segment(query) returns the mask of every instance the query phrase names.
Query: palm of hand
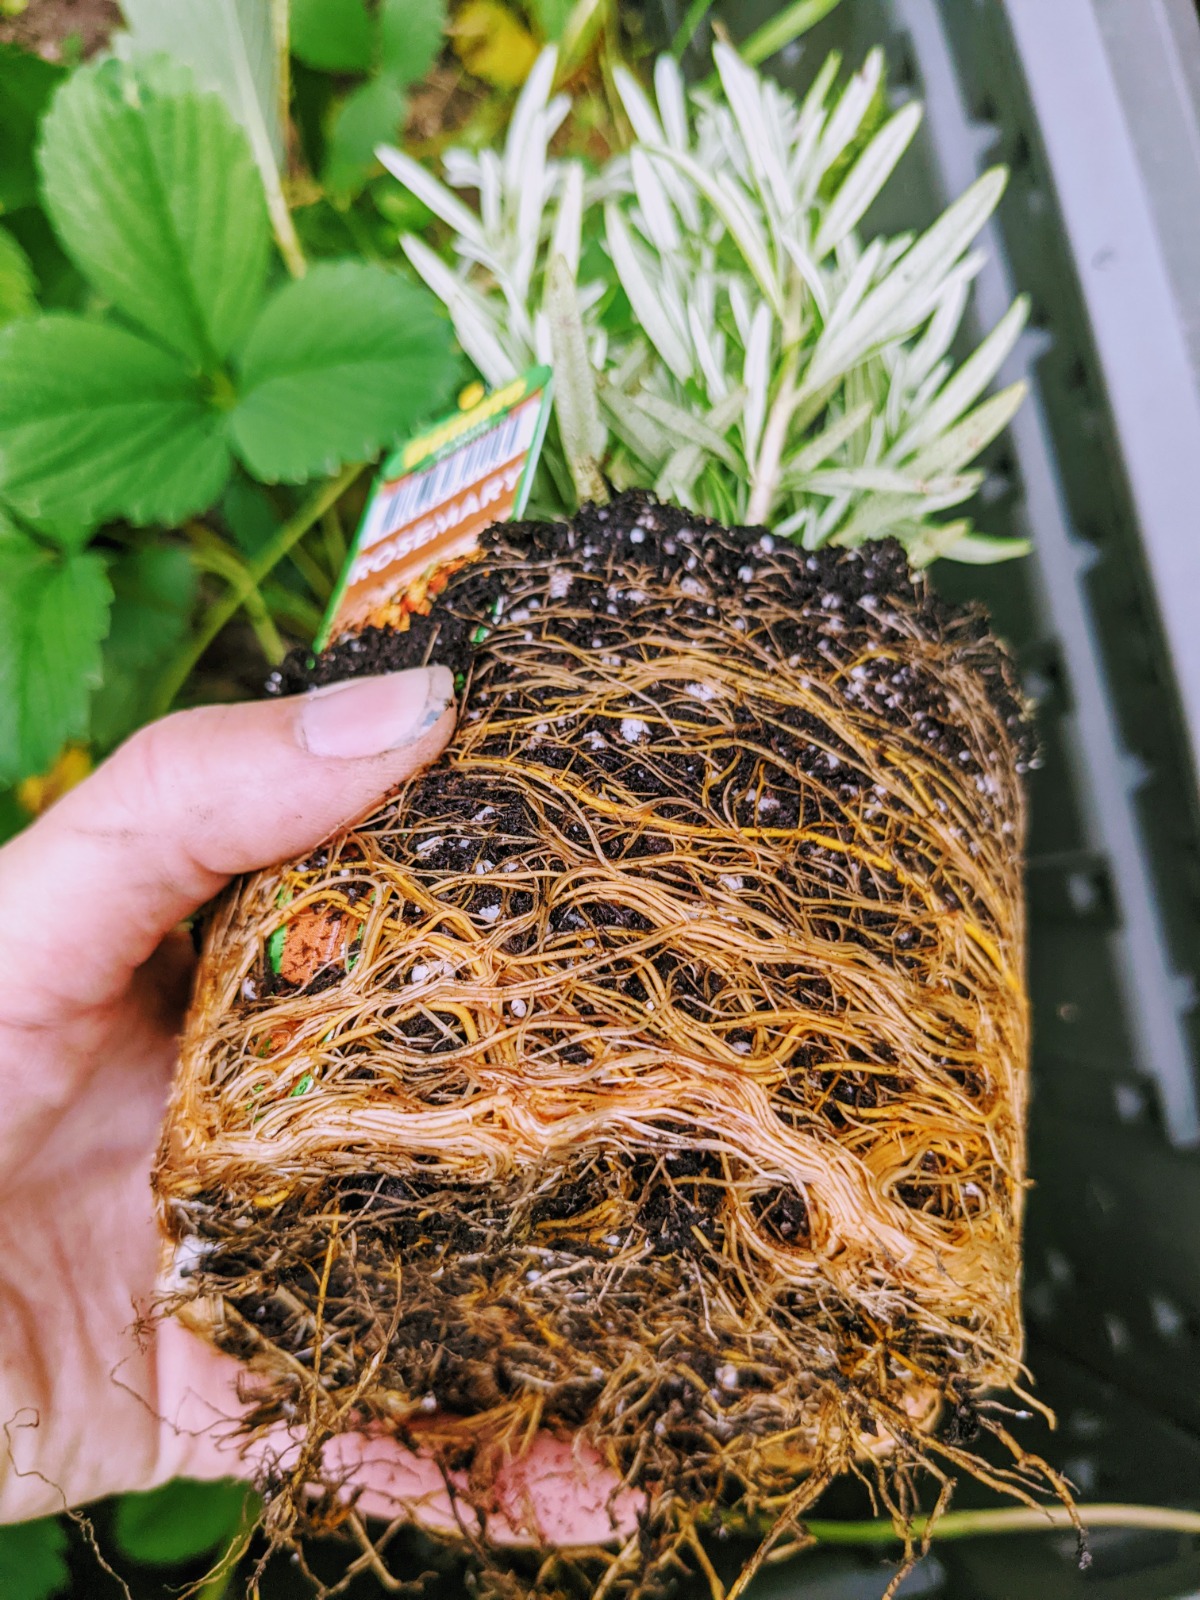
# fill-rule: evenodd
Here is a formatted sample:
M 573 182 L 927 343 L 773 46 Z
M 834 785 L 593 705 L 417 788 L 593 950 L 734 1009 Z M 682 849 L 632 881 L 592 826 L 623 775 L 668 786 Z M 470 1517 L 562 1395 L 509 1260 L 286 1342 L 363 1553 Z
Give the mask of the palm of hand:
M 0 1326 L 5 1329 L 0 1389 L 11 1454 L 3 1507 L 9 1519 L 40 1514 L 109 1493 L 144 1487 L 180 1472 L 217 1473 L 213 1444 L 187 1434 L 233 1401 L 223 1360 L 179 1330 L 139 1336 L 135 1326 L 153 1307 L 159 1252 L 148 1174 L 174 1060 L 182 982 L 188 969 L 187 951 L 175 940 L 135 976 L 125 995 L 56 1021 L 54 994 L 16 996 L 0 981 L 0 1082 L 8 1111 L 0 1138 Z

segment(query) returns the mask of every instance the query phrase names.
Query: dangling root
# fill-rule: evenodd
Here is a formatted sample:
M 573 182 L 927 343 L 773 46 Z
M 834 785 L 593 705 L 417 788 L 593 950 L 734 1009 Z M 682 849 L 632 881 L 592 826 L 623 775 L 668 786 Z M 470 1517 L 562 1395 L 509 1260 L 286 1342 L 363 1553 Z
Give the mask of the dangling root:
M 804 555 L 630 495 L 567 526 L 494 528 L 479 559 L 449 574 L 435 606 L 400 630 L 368 628 L 284 676 L 283 688 L 438 659 L 465 675 L 461 720 L 449 755 L 327 848 L 235 886 L 213 917 L 156 1183 L 182 1275 L 171 1303 L 256 1371 L 252 1429 L 287 1420 L 306 1436 L 270 1510 L 279 1537 L 294 1535 L 330 1439 L 356 1429 L 386 1434 L 437 1460 L 470 1513 L 461 1529 L 484 1551 L 496 1473 L 540 1432 L 582 1436 L 649 1506 L 635 1541 L 602 1557 L 601 1593 L 648 1594 L 688 1551 L 698 1564 L 706 1518 L 775 1507 L 775 1538 L 802 1537 L 801 1513 L 835 1474 L 867 1471 L 898 1525 L 912 1518 L 918 1469 L 932 1470 L 943 1505 L 954 1473 L 967 1470 L 1022 1500 L 1062 1482 L 1026 1455 L 978 1400 L 1020 1379 L 1019 1283 L 1027 1050 L 1020 864 L 1028 726 L 1009 663 L 976 613 L 951 612 L 909 574 L 897 545 Z M 960 1442 L 977 1425 L 1010 1449 L 1011 1468 L 984 1466 Z M 549 1594 L 572 1563 L 550 1557 Z

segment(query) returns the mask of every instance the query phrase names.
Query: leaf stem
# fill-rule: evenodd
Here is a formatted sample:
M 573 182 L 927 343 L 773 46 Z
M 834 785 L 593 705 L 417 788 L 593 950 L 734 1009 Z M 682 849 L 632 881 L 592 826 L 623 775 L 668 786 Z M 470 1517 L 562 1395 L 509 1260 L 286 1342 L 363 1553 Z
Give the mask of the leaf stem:
M 324 620 L 324 608 L 306 597 L 286 588 L 276 581 L 270 580 L 264 584 L 262 594 L 274 618 L 297 636 L 315 638 Z
M 1067 1508 L 1057 1505 L 1034 1509 L 1016 1507 L 987 1510 L 949 1512 L 936 1519 L 933 1535 L 936 1541 L 1014 1533 L 1032 1533 L 1059 1530 L 1072 1531 L 1075 1525 Z M 1115 1527 L 1150 1529 L 1200 1535 L 1200 1512 L 1166 1507 L 1116 1503 L 1101 1503 L 1076 1507 L 1084 1528 Z M 905 1534 L 888 1519 L 858 1521 L 806 1520 L 801 1525 L 818 1543 L 853 1545 L 902 1543 Z M 929 1518 L 918 1517 L 907 1526 L 909 1538 L 920 1541 L 928 1528 Z
M 559 41 L 560 55 L 557 80 L 561 82 L 566 74 L 573 69 L 596 32 L 615 18 L 616 10 L 611 0 L 577 0 L 566 19 Z
M 303 278 L 307 271 L 307 264 L 281 184 L 268 183 L 265 187 L 269 214 L 277 245 L 289 274 L 295 279 Z
M 209 572 L 234 588 L 243 587 L 247 580 L 247 567 L 244 558 L 233 550 L 216 534 L 202 523 L 192 522 L 186 530 L 194 542 L 193 560 L 200 569 Z M 278 630 L 259 588 L 256 584 L 246 595 L 244 603 L 248 618 L 266 658 L 273 664 L 277 664 L 286 652 Z
M 298 570 L 314 596 L 321 603 L 327 602 L 331 594 L 337 574 L 331 579 L 320 561 L 312 554 L 298 545 L 289 552 L 290 558 Z
M 233 1568 L 226 1571 L 219 1571 L 206 1581 L 201 1589 L 195 1592 L 195 1600 L 225 1600 L 229 1593 L 230 1585 L 235 1574 Z
M 273 161 L 260 164 L 270 219 L 278 248 L 290 275 L 295 279 L 303 278 L 307 270 L 307 262 L 295 228 L 285 191 L 282 173 Z M 270 16 L 273 48 L 278 76 L 277 88 L 279 125 L 284 132 L 284 159 L 286 163 L 286 148 L 290 111 L 289 0 L 270 0 Z
M 335 504 L 325 512 L 322 518 L 324 553 L 331 584 L 336 583 L 347 553 L 347 543 L 345 533 Z
M 714 0 L 691 0 L 689 7 L 672 40 L 670 48 L 671 52 L 677 59 L 683 56 L 692 44 Z
M 290 0 L 270 0 L 272 40 L 278 71 L 277 98 L 279 125 L 286 133 L 290 116 Z
M 813 27 L 835 8 L 840 0 L 795 0 L 795 2 L 757 29 L 740 47 L 742 58 L 750 65 L 757 66 L 777 53 Z
M 325 483 L 310 496 L 291 519 L 285 522 L 252 562 L 247 563 L 242 581 L 231 587 L 229 593 L 210 609 L 203 625 L 163 678 L 154 702 L 153 715 L 162 715 L 168 711 L 193 670 L 213 641 L 267 576 L 289 553 L 295 544 L 356 479 L 364 469 L 365 463 L 352 463 Z

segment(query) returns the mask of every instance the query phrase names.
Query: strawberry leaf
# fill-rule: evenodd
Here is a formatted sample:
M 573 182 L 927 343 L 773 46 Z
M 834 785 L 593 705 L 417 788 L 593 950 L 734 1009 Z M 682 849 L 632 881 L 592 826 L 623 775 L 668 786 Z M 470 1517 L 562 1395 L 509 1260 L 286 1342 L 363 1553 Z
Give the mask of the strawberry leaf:
M 239 402 L 229 418 L 234 446 L 252 473 L 266 481 L 301 481 L 349 461 L 368 459 L 450 398 L 458 371 L 450 352 L 450 332 L 429 295 L 383 267 L 351 261 L 315 265 L 304 279 L 286 285 L 266 305 L 247 341 L 241 364 Z
M 329 132 L 323 179 L 330 193 L 340 198 L 348 198 L 361 189 L 376 162 L 375 149 L 377 145 L 394 141 L 403 123 L 406 107 L 404 89 L 382 74 L 360 86 L 349 95 L 338 109 Z
M 380 68 L 393 78 L 398 86 L 408 86 L 423 78 L 435 61 L 441 48 L 446 20 L 444 0 L 382 0 L 380 15 Z
M 177 544 L 146 543 L 127 550 L 108 569 L 113 591 L 111 625 L 103 647 L 101 683 L 92 704 L 90 730 L 93 743 L 103 752 L 111 748 L 149 717 L 160 672 L 184 640 L 197 596 L 197 573 L 186 549 Z
M 49 1600 L 66 1592 L 70 1584 L 70 1576 L 65 1557 L 67 1538 L 61 1524 L 52 1517 L 41 1520 L 0 1527 L 0 1593 L 8 1600 Z M 18 822 L 18 816 L 0 816 L 0 831 L 7 823 Z
M 4 157 L 0 164 L 0 211 L 7 213 L 34 205 L 37 200 L 37 180 L 33 154 L 38 122 L 49 98 L 64 76 L 64 68 L 5 43 L 0 46 L 0 126 L 4 131 Z
M 21 534 L 11 523 L 0 524 L 0 783 L 12 783 L 48 768 L 64 742 L 86 734 L 89 703 L 100 673 L 100 645 L 108 625 L 110 590 L 102 558 L 93 553 L 68 554 Z M 5 1554 L 0 1546 L 0 1574 Z
M 260 163 L 277 167 L 284 157 L 284 135 L 280 110 L 280 71 L 269 6 L 258 0 L 156 0 L 120 0 L 136 55 L 168 55 L 192 69 L 198 88 L 220 92 L 236 120 L 246 129 Z
M 234 1539 L 245 1519 L 252 1493 L 246 1484 L 227 1480 L 206 1482 L 178 1479 L 148 1492 L 122 1495 L 117 1501 L 113 1527 L 115 1542 L 123 1554 L 136 1561 L 151 1565 L 173 1565 L 205 1554 Z
M 374 66 L 376 51 L 376 23 L 368 13 L 364 0 L 293 0 L 290 21 L 290 48 L 295 57 L 308 66 L 328 72 L 368 72 Z
M 39 154 L 45 205 L 68 253 L 98 290 L 126 315 L 198 370 L 214 371 L 244 335 L 259 305 L 268 261 L 269 234 L 264 197 L 246 136 L 218 94 L 198 92 L 187 69 L 158 57 L 131 62 L 109 59 L 76 71 L 59 91 L 45 120 Z
M 530 10 L 542 36 L 546 41 L 555 42 L 561 39 L 569 19 L 575 7 L 575 0 L 532 0 Z
M 0 323 L 5 323 L 19 317 L 31 314 L 36 308 L 34 293 L 34 273 L 28 257 L 18 242 L 6 228 L 0 228 Z
M 15 321 L 0 331 L 0 491 L 15 508 L 32 518 L 94 523 L 117 514 L 137 523 L 174 522 L 209 505 L 220 492 L 231 468 L 223 415 L 175 357 L 125 328 L 61 314 Z

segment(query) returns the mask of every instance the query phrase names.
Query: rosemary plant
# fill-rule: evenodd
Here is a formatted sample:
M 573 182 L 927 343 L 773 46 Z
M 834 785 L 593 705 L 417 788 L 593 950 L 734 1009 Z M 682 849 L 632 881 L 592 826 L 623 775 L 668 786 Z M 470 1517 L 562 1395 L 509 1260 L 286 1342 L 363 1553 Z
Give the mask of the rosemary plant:
M 838 57 L 830 56 L 803 102 L 751 68 L 727 44 L 715 46 L 718 89 L 688 91 L 672 57 L 658 58 L 651 95 L 622 67 L 615 82 L 635 137 L 596 174 L 551 154 L 552 140 L 571 109 L 567 96 L 553 94 L 556 53 L 544 51 L 519 98 L 503 150 L 449 151 L 441 180 L 397 149 L 378 152 L 388 168 L 452 230 L 453 265 L 415 235 L 402 240 L 412 264 L 448 307 L 462 346 L 489 383 L 501 383 L 536 360 L 553 361 L 557 378 L 557 439 L 551 442 L 539 511 L 553 513 L 635 483 L 727 523 L 766 524 L 810 549 L 893 534 L 917 567 L 939 557 L 986 563 L 1025 553 L 1025 541 L 982 536 L 966 515 L 944 515 L 973 498 L 983 475 L 970 465 L 1009 422 L 1024 394 L 1020 382 L 982 399 L 1024 326 L 1028 303 L 1021 297 L 961 365 L 951 357 L 982 255 L 972 246 L 1005 189 L 1004 169 L 986 172 L 923 233 L 862 239 L 858 228 L 916 134 L 922 109 L 913 102 L 879 118 L 884 68 L 878 51 L 840 88 Z M 477 192 L 478 210 L 459 196 Z

